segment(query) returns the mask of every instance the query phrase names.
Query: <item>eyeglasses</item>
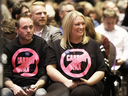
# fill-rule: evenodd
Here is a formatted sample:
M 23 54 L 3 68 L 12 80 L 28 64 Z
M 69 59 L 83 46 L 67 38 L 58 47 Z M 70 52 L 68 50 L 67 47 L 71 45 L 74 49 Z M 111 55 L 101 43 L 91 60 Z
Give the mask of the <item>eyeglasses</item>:
M 61 12 L 68 12 L 68 13 L 72 11 L 75 11 L 73 10 L 64 10 Z

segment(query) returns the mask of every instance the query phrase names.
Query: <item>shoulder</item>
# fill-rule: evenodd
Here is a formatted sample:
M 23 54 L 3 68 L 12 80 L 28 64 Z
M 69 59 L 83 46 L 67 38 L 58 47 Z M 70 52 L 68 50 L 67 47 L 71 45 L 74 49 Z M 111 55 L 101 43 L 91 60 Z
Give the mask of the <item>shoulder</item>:
M 61 32 L 60 28 L 55 27 L 51 25 L 46 25 L 44 29 L 45 31 L 50 32 L 48 33 L 54 35 L 52 34 L 56 35 L 54 34 L 60 34 L 61 37 Z
M 103 28 L 103 23 L 98 26 L 94 28 L 96 29 Z
M 123 26 L 119 26 L 123 28 L 128 32 L 128 27 L 126 26 L 125 26 L 121 25 Z
M 39 43 L 40 42 L 44 42 L 45 43 L 46 42 L 43 38 L 36 35 L 33 35 L 33 39 L 34 41 Z
M 99 33 L 102 33 L 104 30 L 103 24 L 98 25 L 100 26 L 95 27 L 95 31 Z
M 34 34 L 33 33 L 33 38 L 37 40 L 45 40 L 43 38 L 38 36 Z
M 97 41 L 93 39 L 89 39 L 89 42 L 85 44 L 85 47 L 90 50 L 96 51 L 98 49 L 99 51 L 99 47 L 101 44 L 97 42 Z
M 100 44 L 98 43 L 97 42 L 97 41 L 93 39 L 90 38 L 88 43 L 91 43 L 92 45 L 95 44 Z
M 18 46 L 19 45 L 18 40 L 19 42 L 18 37 L 16 37 L 13 41 L 9 42 L 5 47 L 6 47 L 10 48 L 15 46 L 16 44 Z
M 49 45 L 51 46 L 52 45 L 53 46 L 60 45 L 60 43 L 61 39 L 58 39 L 54 41 Z
M 115 29 L 119 31 L 127 33 L 127 31 L 123 28 L 117 25 L 115 25 Z
M 99 25 L 98 21 L 94 20 L 93 21 L 95 27 L 99 26 Z
M 47 30 L 49 33 L 49 35 L 57 37 L 56 38 L 56 39 L 61 37 L 62 35 L 60 28 L 59 28 L 49 25 L 48 27 L 47 25 Z
M 47 25 L 48 29 L 53 31 L 56 30 L 61 31 L 60 28 L 55 27 L 51 25 Z
M 109 41 L 107 37 L 105 35 L 101 34 L 102 39 L 104 39 Z

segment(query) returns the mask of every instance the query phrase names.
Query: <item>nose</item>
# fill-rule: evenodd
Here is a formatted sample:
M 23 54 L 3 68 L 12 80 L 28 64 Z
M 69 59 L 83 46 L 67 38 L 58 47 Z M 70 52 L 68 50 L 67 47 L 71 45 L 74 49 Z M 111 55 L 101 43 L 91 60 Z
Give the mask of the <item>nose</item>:
M 112 23 L 110 23 L 109 26 L 110 27 L 114 26 L 114 24 Z
M 44 17 L 45 16 L 43 12 L 41 15 L 41 17 Z
M 83 25 L 81 23 L 79 27 L 82 28 L 83 28 Z
M 28 26 L 27 31 L 30 32 L 30 28 Z

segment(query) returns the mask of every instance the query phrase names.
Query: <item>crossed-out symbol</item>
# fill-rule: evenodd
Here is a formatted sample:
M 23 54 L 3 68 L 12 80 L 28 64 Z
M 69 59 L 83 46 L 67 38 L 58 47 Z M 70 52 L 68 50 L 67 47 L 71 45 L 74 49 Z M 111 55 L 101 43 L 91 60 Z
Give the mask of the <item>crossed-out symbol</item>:
M 20 68 L 22 67 L 23 69 L 26 65 L 23 67 L 22 66 L 24 65 L 19 65 L 17 68 L 15 63 L 17 60 L 18 55 L 22 52 L 28 52 L 32 53 L 36 61 L 36 67 L 33 73 L 20 73 L 20 75 L 26 77 L 30 77 L 36 75 L 38 71 L 38 66 L 37 66 L 39 62 L 39 57 L 37 53 L 32 49 L 28 48 L 20 48 L 22 49 L 18 49 L 14 54 L 12 58 L 12 64 L 14 68 L 14 70 L 13 71 L 17 73 L 20 71 L 18 70 L 22 70 Z M 27 65 L 30 65 L 31 60 L 30 63 L 29 61 Z
M 65 73 L 70 76 L 73 77 L 82 77 L 86 75 L 91 66 L 91 59 L 88 53 L 83 49 L 67 49 L 71 52 L 82 52 L 83 53 L 80 57 L 80 58 L 84 58 L 86 59 L 82 62 L 87 62 L 88 61 L 87 67 L 86 67 L 84 71 L 78 74 L 72 73 L 71 70 L 73 70 L 74 66 L 77 66 L 77 64 L 80 70 L 81 68 L 80 67 L 82 60 L 81 59 L 79 60 L 73 60 L 66 68 L 64 62 L 64 58 L 65 58 L 67 54 L 64 52 L 61 56 L 60 64 L 62 69 L 64 72 Z

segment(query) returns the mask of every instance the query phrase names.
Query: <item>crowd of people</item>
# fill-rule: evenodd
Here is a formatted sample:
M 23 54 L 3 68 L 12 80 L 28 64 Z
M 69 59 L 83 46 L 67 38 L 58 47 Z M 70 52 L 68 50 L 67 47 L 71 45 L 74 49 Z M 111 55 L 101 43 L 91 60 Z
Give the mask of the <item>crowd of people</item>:
M 128 31 L 128 22 L 127 24 L 128 16 L 128 0 L 118 0 L 115 2 L 112 0 L 64 0 L 60 2 L 60 0 L 7 0 L 6 4 L 0 4 L 2 14 L 0 30 L 2 44 L 3 53 L 7 55 L 7 60 L 6 64 L 3 64 L 3 68 L 4 72 L 3 77 L 3 87 L 1 91 L 2 96 L 52 96 L 51 93 L 55 96 L 100 96 L 104 91 L 105 86 L 104 81 L 105 73 L 107 72 L 106 61 L 107 59 L 109 63 L 110 41 L 114 44 L 117 52 L 116 61 L 117 70 L 124 74 L 128 74 Z M 61 94 L 61 89 L 66 95 Z

